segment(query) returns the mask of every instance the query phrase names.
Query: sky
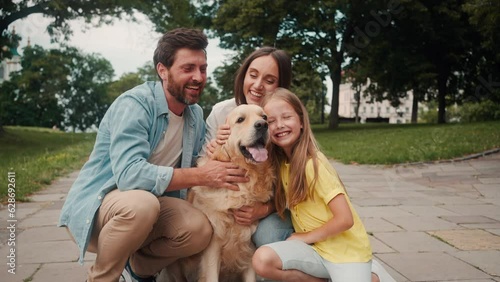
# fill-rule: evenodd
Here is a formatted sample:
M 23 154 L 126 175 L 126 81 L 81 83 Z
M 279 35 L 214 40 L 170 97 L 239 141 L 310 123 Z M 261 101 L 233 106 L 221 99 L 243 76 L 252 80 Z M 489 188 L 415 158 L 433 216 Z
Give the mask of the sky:
M 85 53 L 99 53 L 112 64 L 115 71 L 115 79 L 117 79 L 123 74 L 127 72 L 134 72 L 148 61 L 152 63 L 152 59 L 156 44 L 162 34 L 154 32 L 153 26 L 149 20 L 145 17 L 141 17 L 139 23 L 123 20 L 115 20 L 114 25 L 104 25 L 101 27 L 90 27 L 86 30 L 83 20 L 78 21 L 76 20 L 70 21 L 73 33 L 67 45 L 78 48 Z M 21 55 L 24 47 L 26 46 L 29 38 L 31 45 L 39 45 L 46 49 L 54 48 L 58 48 L 58 44 L 50 44 L 50 38 L 46 29 L 51 20 L 44 17 L 40 14 L 33 14 L 24 19 L 15 21 L 9 27 L 10 31 L 14 25 L 16 31 L 22 38 L 18 50 Z M 208 75 L 210 76 L 217 66 L 221 66 L 227 55 L 231 54 L 231 51 L 225 50 L 218 47 L 218 40 L 214 39 L 209 39 L 209 44 L 207 48 L 208 60 Z
M 67 45 L 78 48 L 85 53 L 96 53 L 100 54 L 111 63 L 115 72 L 115 79 L 117 79 L 123 74 L 129 72 L 134 72 L 148 61 L 152 62 L 153 53 L 159 38 L 161 34 L 154 32 L 152 24 L 144 15 L 138 14 L 139 22 L 134 22 L 123 20 L 115 20 L 112 25 L 104 25 L 100 27 L 90 27 L 86 30 L 84 20 L 76 20 L 70 21 L 73 33 Z M 24 19 L 15 21 L 9 27 L 10 31 L 14 25 L 16 31 L 22 38 L 18 51 L 22 56 L 22 49 L 27 45 L 28 37 L 32 45 L 39 45 L 46 49 L 54 48 L 58 48 L 58 45 L 50 43 L 50 38 L 46 29 L 47 25 L 50 23 L 50 19 L 44 17 L 40 14 L 33 14 Z M 218 47 L 218 39 L 209 39 L 209 44 L 207 48 L 208 76 L 211 76 L 216 67 L 221 66 L 225 60 L 233 52 Z M 326 81 L 327 89 L 327 98 L 329 102 L 331 98 L 331 81 L 328 77 Z M 329 105 L 325 108 L 329 113 Z

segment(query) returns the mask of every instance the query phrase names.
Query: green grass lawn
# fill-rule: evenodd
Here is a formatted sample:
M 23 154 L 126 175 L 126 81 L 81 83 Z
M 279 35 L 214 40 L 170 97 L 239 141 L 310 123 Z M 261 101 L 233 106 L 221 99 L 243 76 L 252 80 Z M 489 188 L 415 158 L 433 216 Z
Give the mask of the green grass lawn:
M 500 147 L 500 121 L 487 122 L 460 124 L 403 124 L 399 125 L 391 124 L 341 124 L 338 129 L 328 130 L 326 125 L 314 125 L 313 130 L 322 150 L 327 156 L 343 163 L 376 164 L 393 164 L 444 160 L 456 158 Z
M 87 133 L 66 133 L 47 129 L 28 127 L 13 127 L 7 126 L 3 128 L 7 131 L 0 138 L 0 172 L 2 175 L 0 179 L 0 200 L 5 201 L 7 189 L 7 176 L 9 172 L 15 172 L 16 196 L 17 201 L 26 201 L 26 196 L 40 189 L 45 185 L 49 184 L 56 178 L 81 167 L 91 151 L 95 138 L 95 134 Z
M 314 125 L 313 130 L 322 150 L 327 156 L 343 163 L 376 164 L 392 164 L 431 161 L 451 159 L 500 147 L 500 121 L 463 124 L 449 124 L 443 125 L 429 124 L 401 125 L 379 124 L 341 124 L 339 128 L 334 130 L 328 130 L 326 125 Z M 90 153 L 95 139 L 95 134 L 83 133 L 66 133 L 45 129 L 26 127 L 5 127 L 6 133 L 0 137 L 0 171 L 3 175 L 0 179 L 0 200 L 5 203 L 7 188 L 7 177 L 9 172 L 15 172 L 16 178 L 16 200 L 25 201 L 27 196 L 49 184 L 56 178 L 80 168 Z

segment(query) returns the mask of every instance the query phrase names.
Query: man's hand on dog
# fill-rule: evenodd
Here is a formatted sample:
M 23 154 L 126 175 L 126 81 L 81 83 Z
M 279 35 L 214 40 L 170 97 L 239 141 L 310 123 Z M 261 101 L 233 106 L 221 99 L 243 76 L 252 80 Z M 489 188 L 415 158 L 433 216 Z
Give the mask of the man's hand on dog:
M 238 183 L 242 183 L 250 181 L 246 175 L 246 171 L 238 166 L 230 162 L 224 162 L 212 160 L 209 160 L 206 164 L 201 167 L 205 169 L 205 174 L 211 182 L 207 183 L 206 186 L 215 187 L 223 187 L 235 191 L 239 191 Z

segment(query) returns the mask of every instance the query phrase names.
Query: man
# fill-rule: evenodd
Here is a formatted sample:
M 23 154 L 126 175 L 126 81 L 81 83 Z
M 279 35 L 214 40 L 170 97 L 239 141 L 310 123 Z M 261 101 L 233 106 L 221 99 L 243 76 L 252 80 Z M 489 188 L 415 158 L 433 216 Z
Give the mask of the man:
M 179 197 L 185 194 L 185 188 L 197 185 L 203 185 L 236 189 L 235 183 L 246 181 L 243 170 L 230 163 L 212 161 L 203 167 L 193 167 L 204 141 L 205 129 L 202 111 L 197 104 L 206 82 L 207 59 L 205 50 L 209 41 L 201 31 L 182 28 L 165 33 L 159 41 L 154 54 L 154 62 L 160 82 L 147 82 L 124 93 L 110 106 L 100 125 L 93 151 L 69 192 L 61 214 L 59 225 L 67 227 L 80 250 L 80 264 L 86 251 L 95 252 L 97 257 L 88 274 L 87 281 L 118 281 L 121 275 L 130 275 L 137 281 L 154 281 L 153 275 L 176 260 L 202 251 L 209 243 L 212 232 L 211 226 L 204 214 Z

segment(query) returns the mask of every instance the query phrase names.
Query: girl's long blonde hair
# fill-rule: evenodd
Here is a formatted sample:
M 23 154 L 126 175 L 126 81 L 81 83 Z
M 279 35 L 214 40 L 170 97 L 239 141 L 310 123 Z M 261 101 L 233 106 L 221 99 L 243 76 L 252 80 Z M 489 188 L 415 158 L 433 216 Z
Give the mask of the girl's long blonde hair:
M 301 133 L 298 139 L 293 146 L 290 161 L 287 157 L 283 149 L 274 144 L 269 144 L 269 152 L 270 160 L 275 169 L 279 174 L 275 184 L 275 203 L 278 214 L 284 218 L 284 212 L 286 208 L 291 208 L 312 195 L 312 190 L 317 179 L 318 169 L 317 152 L 319 148 L 312 132 L 307 111 L 298 97 L 292 92 L 283 88 L 277 88 L 274 92 L 267 94 L 262 102 L 262 108 L 273 99 L 278 99 L 284 101 L 290 105 L 299 116 L 302 127 Z M 283 188 L 281 170 L 281 164 L 288 161 L 290 165 L 288 199 L 286 196 Z M 306 166 L 309 160 L 313 160 L 314 175 L 310 183 L 307 182 L 306 171 Z

